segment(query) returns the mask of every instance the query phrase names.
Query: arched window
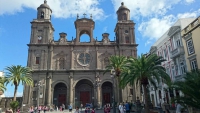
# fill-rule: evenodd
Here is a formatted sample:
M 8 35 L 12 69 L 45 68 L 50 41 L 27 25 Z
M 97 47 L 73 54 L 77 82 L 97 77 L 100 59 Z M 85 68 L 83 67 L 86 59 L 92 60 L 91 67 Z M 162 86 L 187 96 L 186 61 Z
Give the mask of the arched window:
M 65 64 L 64 60 L 65 62 L 64 58 L 60 58 L 59 61 L 59 67 L 60 69 L 64 69 L 64 65 Z
M 131 42 L 129 41 L 129 37 L 127 35 L 125 38 L 126 43 L 127 43 Z
M 41 18 L 44 18 L 44 12 L 41 12 Z

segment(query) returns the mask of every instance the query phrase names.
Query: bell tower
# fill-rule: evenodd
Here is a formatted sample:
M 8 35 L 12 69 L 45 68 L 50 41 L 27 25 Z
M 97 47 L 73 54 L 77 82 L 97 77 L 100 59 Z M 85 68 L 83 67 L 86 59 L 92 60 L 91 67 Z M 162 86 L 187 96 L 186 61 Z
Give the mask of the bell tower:
M 44 0 L 44 3 L 40 5 L 37 9 L 37 19 L 35 19 L 31 22 L 32 26 L 31 27 L 31 35 L 30 44 L 45 44 L 49 43 L 52 39 L 53 41 L 53 35 L 54 29 L 52 24 L 51 21 L 52 10 L 51 9 L 47 3 L 47 2 L 48 1 Z
M 85 15 L 87 14 L 84 14 L 83 13 L 84 17 L 79 19 L 78 17 L 79 17 L 77 14 L 77 20 L 74 22 L 76 30 L 76 38 L 75 40 L 76 44 L 80 43 L 80 39 L 81 35 L 86 34 L 90 37 L 90 42 L 88 43 L 92 43 L 96 40 L 93 38 L 93 31 L 95 27 L 95 23 L 92 18 L 92 14 L 90 17 L 91 18 L 86 18 Z
M 135 41 L 135 33 L 134 31 L 135 27 L 135 23 L 131 20 L 130 19 L 130 10 L 125 6 L 123 2 L 122 2 L 120 7 L 119 8 L 116 13 L 117 13 L 117 17 L 118 21 L 117 23 L 114 31 L 116 36 L 116 42 L 119 44 L 133 44 L 137 43 Z

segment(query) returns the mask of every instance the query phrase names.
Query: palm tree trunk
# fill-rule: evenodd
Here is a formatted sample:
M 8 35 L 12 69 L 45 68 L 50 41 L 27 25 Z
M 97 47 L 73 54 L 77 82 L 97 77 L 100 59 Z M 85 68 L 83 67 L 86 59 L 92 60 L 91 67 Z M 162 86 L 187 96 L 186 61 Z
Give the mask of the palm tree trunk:
M 14 95 L 13 101 L 16 101 L 16 97 L 18 86 L 16 85 L 15 84 Z
M 147 84 L 143 84 L 144 91 L 145 105 L 145 113 L 149 113 L 149 108 L 148 99 L 147 88 Z

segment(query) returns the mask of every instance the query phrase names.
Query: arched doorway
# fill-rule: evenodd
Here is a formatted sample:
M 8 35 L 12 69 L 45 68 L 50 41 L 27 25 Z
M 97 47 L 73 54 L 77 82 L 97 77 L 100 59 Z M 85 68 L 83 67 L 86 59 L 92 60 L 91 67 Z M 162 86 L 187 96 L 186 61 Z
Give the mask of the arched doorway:
M 84 80 L 81 80 L 76 84 L 75 89 L 75 99 L 74 97 L 75 101 L 74 99 L 75 103 L 75 106 L 80 106 L 81 102 L 82 103 L 84 107 L 86 104 L 87 103 L 93 103 L 94 95 L 94 90 L 93 83 L 90 81 L 86 79 L 82 79 Z
M 103 106 L 108 103 L 111 105 L 112 105 L 111 102 L 112 104 L 113 90 L 113 86 L 111 82 L 104 82 L 102 85 L 102 102 Z
M 67 105 L 66 104 L 67 100 L 67 88 L 65 84 L 63 83 L 59 83 L 55 85 L 54 89 L 53 104 L 59 107 L 60 106 L 63 104 Z

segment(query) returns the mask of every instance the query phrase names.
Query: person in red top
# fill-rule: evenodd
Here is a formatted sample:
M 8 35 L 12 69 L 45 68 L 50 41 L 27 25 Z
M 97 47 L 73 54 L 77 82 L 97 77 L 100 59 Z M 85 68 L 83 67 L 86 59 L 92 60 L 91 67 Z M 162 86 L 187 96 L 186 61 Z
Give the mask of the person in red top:
M 91 113 L 95 113 L 94 107 L 93 109 L 92 107 Z

